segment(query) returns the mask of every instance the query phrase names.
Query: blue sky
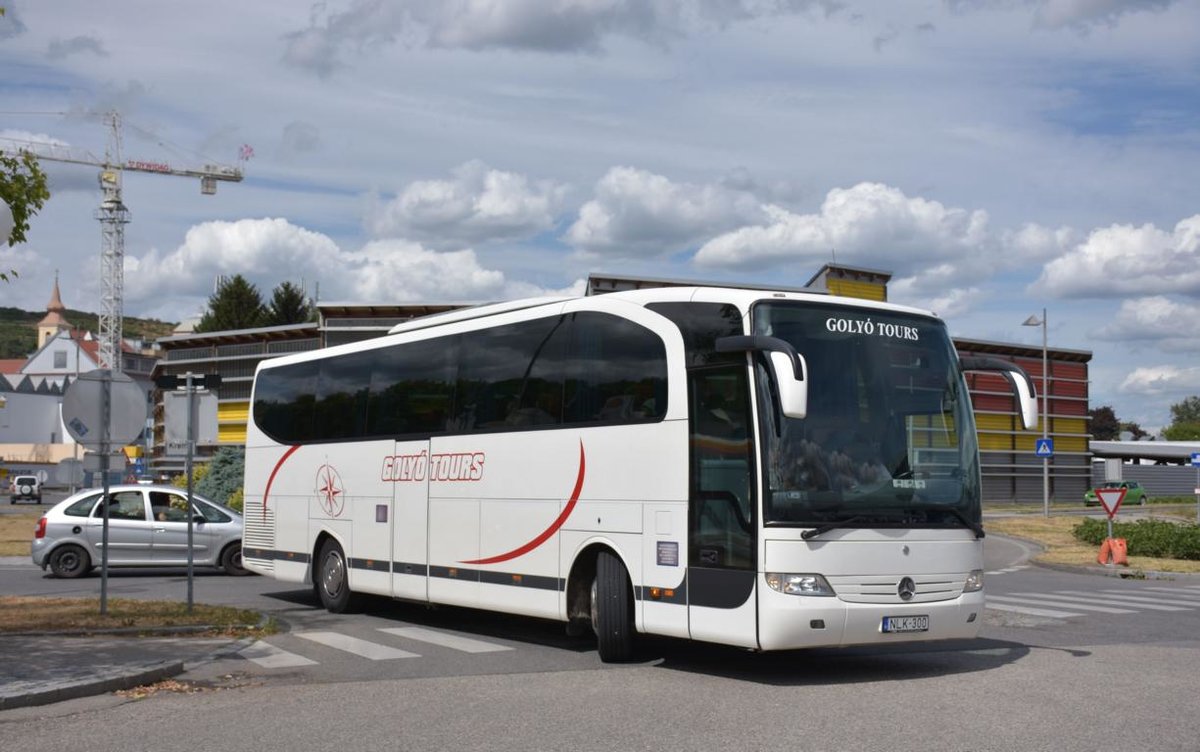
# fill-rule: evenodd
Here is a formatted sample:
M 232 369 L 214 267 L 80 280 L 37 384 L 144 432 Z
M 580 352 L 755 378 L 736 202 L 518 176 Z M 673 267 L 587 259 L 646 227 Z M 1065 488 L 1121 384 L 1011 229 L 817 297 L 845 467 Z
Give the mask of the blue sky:
M 124 117 L 124 157 L 185 167 L 234 162 L 243 143 L 254 147 L 244 180 L 202 197 L 193 180 L 126 173 L 126 313 L 178 320 L 198 314 L 219 274 L 242 273 L 266 292 L 285 279 L 302 282 L 329 302 L 472 302 L 576 289 L 589 272 L 802 284 L 835 253 L 841 262 L 894 272 L 891 300 L 936 310 L 958 336 L 1040 345 L 1040 331 L 1020 323 L 1047 308 L 1050 344 L 1093 352 L 1091 399 L 1150 429 L 1169 423 L 1169 405 L 1199 391 L 1200 247 L 1200 4 L 1178 0 L 509 0 L 343 0 L 312 4 L 215 0 L 187 7 L 155 1 L 0 0 L 0 149 L 32 140 L 103 155 L 107 133 L 98 115 L 116 107 Z M 3 287 L 1 305 L 44 308 L 56 270 L 69 307 L 99 310 L 96 170 L 52 164 L 52 195 L 24 245 L 0 249 L 0 267 L 19 269 L 20 282 Z

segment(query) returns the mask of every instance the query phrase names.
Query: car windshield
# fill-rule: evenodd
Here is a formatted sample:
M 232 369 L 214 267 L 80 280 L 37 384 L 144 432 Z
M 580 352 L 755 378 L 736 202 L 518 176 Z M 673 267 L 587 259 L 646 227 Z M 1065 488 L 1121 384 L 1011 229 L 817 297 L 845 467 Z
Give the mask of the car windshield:
M 758 375 L 767 463 L 764 521 L 777 524 L 819 525 L 854 520 L 856 524 L 884 526 L 971 526 L 981 520 L 979 471 L 972 409 L 954 350 L 943 323 L 932 317 L 863 308 L 774 302 L 758 304 L 753 311 L 753 332 L 789 341 L 807 362 L 808 414 L 804 419 L 783 418 L 772 403 L 770 380 L 760 361 Z

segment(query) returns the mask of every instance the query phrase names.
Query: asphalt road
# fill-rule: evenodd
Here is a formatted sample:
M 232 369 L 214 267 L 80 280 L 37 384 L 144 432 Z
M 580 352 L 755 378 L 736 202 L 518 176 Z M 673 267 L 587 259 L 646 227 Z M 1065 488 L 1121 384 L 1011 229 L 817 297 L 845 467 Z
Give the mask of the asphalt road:
M 433 609 L 379 599 L 358 614 L 332 615 L 317 609 L 310 592 L 258 577 L 233 578 L 206 572 L 196 575 L 196 600 L 261 608 L 285 621 L 290 631 L 250 645 L 238 657 L 194 667 L 181 678 L 195 693 L 160 692 L 137 702 L 113 695 L 0 713 L 0 732 L 5 748 L 195 749 L 197 745 L 243 749 L 328 749 L 349 745 L 364 749 L 759 749 L 826 750 L 881 748 L 892 750 L 1195 750 L 1200 748 L 1200 716 L 1195 710 L 1200 681 L 1200 579 L 1128 580 L 1028 566 L 1020 545 L 990 535 L 986 542 L 988 609 L 980 639 L 919 647 L 854 648 L 763 654 L 667 639 L 645 639 L 637 663 L 615 666 L 600 663 L 590 640 L 566 638 L 560 624 L 450 608 Z M 0 564 L 0 593 L 96 594 L 100 580 L 56 581 L 21 561 Z M 112 574 L 110 594 L 125 597 L 182 597 L 187 584 L 178 570 Z

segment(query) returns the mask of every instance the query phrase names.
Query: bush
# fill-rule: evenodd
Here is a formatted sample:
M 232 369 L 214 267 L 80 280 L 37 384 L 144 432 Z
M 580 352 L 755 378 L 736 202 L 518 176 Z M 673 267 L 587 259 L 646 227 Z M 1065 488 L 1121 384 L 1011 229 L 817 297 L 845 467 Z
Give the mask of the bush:
M 1131 523 L 1113 523 L 1113 537 L 1126 539 L 1128 555 L 1189 560 L 1200 560 L 1200 526 L 1193 524 L 1181 524 L 1160 520 L 1141 520 Z M 1074 536 L 1080 541 L 1099 546 L 1107 536 L 1107 523 L 1101 520 L 1087 519 L 1073 529 Z
M 243 484 L 245 461 L 244 450 L 233 447 L 221 447 L 207 465 L 207 471 L 195 484 L 195 492 L 219 503 L 227 504 L 235 492 L 239 492 Z

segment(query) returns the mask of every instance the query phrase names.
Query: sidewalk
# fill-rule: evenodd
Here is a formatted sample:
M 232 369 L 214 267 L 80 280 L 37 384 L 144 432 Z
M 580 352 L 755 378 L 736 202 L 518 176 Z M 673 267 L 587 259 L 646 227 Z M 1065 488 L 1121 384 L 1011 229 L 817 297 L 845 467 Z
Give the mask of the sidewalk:
M 225 638 L 169 637 L 159 638 L 129 636 L 80 637 L 56 635 L 5 635 L 0 638 L 0 710 L 40 705 L 154 683 L 180 674 L 197 664 L 207 662 L 242 649 L 250 641 Z

